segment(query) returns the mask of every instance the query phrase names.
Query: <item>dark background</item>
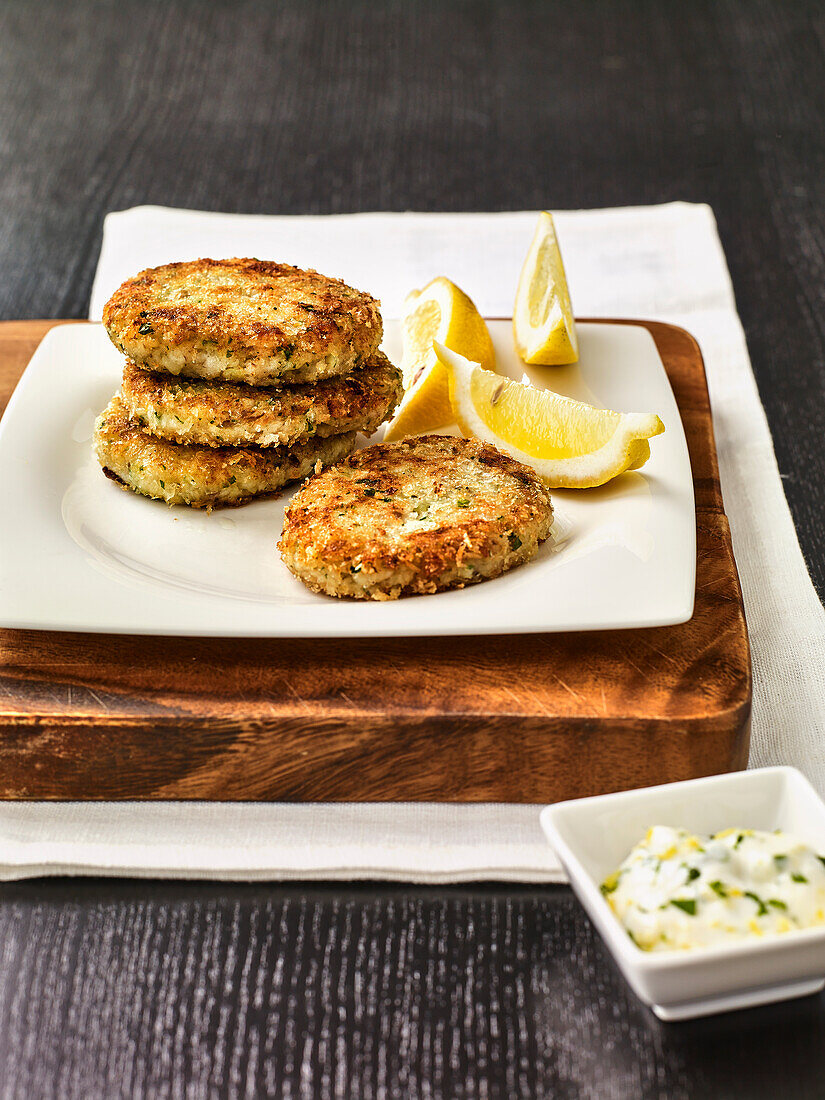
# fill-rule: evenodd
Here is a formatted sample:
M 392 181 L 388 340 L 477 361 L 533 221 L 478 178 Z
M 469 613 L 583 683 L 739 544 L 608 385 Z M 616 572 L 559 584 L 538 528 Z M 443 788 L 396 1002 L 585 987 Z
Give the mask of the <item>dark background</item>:
M 0 6 L 0 318 L 84 316 L 106 211 L 147 203 L 231 211 L 294 213 L 379 209 L 482 210 L 608 206 L 684 199 L 711 203 L 718 220 L 755 371 L 800 540 L 820 595 L 825 591 L 825 307 L 825 4 L 797 0 L 658 2 L 291 2 L 1 1 Z M 822 998 L 679 1027 L 660 1025 L 631 998 L 567 889 L 284 887 L 41 881 L 3 887 L 0 893 L 0 1096 L 226 1095 L 683 1097 L 782 1096 L 821 1096 L 824 1067 Z

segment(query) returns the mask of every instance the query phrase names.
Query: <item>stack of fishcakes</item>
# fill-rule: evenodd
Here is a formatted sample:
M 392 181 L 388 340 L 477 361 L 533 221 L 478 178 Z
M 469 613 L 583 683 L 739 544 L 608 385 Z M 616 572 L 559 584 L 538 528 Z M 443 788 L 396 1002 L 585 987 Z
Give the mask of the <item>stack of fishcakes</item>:
M 379 350 L 383 327 L 376 299 L 315 271 L 254 259 L 200 260 L 148 269 L 122 285 L 105 306 L 103 320 L 111 340 L 126 357 L 121 389 L 97 420 L 94 447 L 104 472 L 127 489 L 170 503 L 210 508 L 216 504 L 238 504 L 252 497 L 271 493 L 350 454 L 358 432 L 370 433 L 391 416 L 402 394 L 401 374 Z

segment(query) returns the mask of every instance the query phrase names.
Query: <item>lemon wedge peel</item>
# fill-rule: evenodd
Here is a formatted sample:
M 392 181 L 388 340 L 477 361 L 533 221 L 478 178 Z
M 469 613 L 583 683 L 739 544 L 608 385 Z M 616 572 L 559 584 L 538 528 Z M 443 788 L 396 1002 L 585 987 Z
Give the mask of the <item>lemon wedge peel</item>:
M 620 413 L 598 408 L 554 393 L 481 371 L 477 365 L 436 342 L 435 351 L 448 374 L 453 415 L 463 434 L 483 439 L 534 469 L 551 488 L 586 488 L 601 485 L 629 469 L 640 469 L 650 456 L 649 439 L 665 430 L 659 416 L 647 413 Z
M 405 393 L 400 408 L 386 430 L 384 440 L 391 441 L 437 429 L 453 422 L 454 418 L 449 397 L 448 372 L 438 359 L 433 348 L 433 342 L 437 341 L 477 363 L 486 370 L 495 371 L 496 363 L 493 345 L 487 326 L 470 297 L 444 276 L 434 279 L 421 290 L 412 291 L 406 298 L 401 322 L 403 351 L 401 364 Z
M 544 210 L 540 216 L 520 274 L 513 313 L 513 329 L 515 345 L 520 357 L 528 364 L 547 365 L 562 365 L 577 362 L 579 353 L 577 334 L 564 266 L 552 215 Z

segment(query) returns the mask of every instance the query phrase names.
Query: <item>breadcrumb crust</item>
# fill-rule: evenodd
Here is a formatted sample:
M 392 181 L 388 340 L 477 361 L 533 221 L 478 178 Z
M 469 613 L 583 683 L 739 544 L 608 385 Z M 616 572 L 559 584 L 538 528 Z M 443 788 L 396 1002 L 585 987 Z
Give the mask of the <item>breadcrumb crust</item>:
M 211 509 L 215 504 L 238 505 L 251 498 L 278 492 L 288 483 L 301 479 L 348 454 L 355 445 L 356 433 L 352 432 L 282 448 L 216 448 L 174 443 L 154 436 L 134 424 L 121 397 L 117 394 L 97 420 L 93 443 L 95 453 L 106 475 L 132 491 L 168 503 Z
M 114 345 L 138 366 L 180 375 L 261 385 L 276 385 L 283 377 L 298 382 L 348 373 L 364 364 L 379 346 L 383 333 L 378 301 L 370 295 L 317 272 L 253 258 L 203 259 L 147 269 L 123 283 L 104 306 L 103 322 Z
M 131 418 L 154 434 L 178 443 L 193 443 L 212 447 L 253 445 L 265 447 L 281 446 L 303 441 L 316 436 L 323 438 L 353 430 L 371 433 L 392 414 L 402 395 L 401 372 L 379 351 L 363 369 L 339 378 L 278 388 L 249 386 L 241 383 L 213 382 L 175 378 L 163 372 L 145 371 L 128 362 L 124 370 L 121 392 Z
M 308 480 L 287 506 L 279 549 L 288 568 L 312 590 L 332 596 L 384 600 L 412 594 L 427 594 L 489 579 L 531 558 L 551 531 L 553 511 L 549 493 L 534 471 L 480 440 L 431 435 L 366 448 Z

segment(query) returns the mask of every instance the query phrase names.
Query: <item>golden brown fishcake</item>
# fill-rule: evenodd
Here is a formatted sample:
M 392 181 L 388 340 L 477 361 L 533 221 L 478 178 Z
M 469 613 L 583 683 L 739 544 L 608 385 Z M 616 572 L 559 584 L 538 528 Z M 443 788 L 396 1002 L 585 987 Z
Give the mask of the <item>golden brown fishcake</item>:
M 551 530 L 553 512 L 549 492 L 533 470 L 480 440 L 430 435 L 371 447 L 354 454 L 311 479 L 297 492 L 286 509 L 280 552 L 289 569 L 312 590 L 330 595 L 384 600 L 410 594 L 426 594 L 489 579 L 531 558 Z
M 298 383 L 347 373 L 364 364 L 381 343 L 382 327 L 378 301 L 368 294 L 354 289 L 340 280 L 284 264 L 249 258 L 202 259 L 148 269 L 122 284 L 105 305 L 102 318 L 113 344 L 140 367 L 185 376 L 261 385 L 278 384 L 283 377 Z
M 305 477 L 313 471 L 348 454 L 355 445 L 356 432 L 281 448 L 215 448 L 174 443 L 153 436 L 133 423 L 120 396 L 116 395 L 97 420 L 93 446 L 105 474 L 126 488 L 170 504 L 183 504 L 211 509 L 214 504 L 237 505 L 253 497 L 276 492 L 288 483 Z
M 339 378 L 276 388 L 175 378 L 162 372 L 148 372 L 128 362 L 123 373 L 122 396 L 132 418 L 155 435 L 181 443 L 194 443 L 214 447 L 252 444 L 263 447 L 283 446 L 317 436 L 322 438 L 354 430 L 370 433 L 391 416 L 402 394 L 401 372 L 379 351 L 363 369 Z

